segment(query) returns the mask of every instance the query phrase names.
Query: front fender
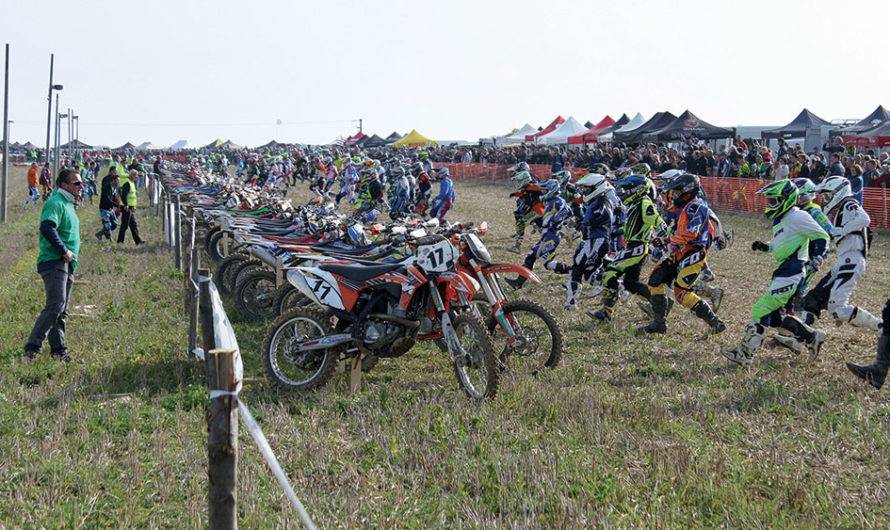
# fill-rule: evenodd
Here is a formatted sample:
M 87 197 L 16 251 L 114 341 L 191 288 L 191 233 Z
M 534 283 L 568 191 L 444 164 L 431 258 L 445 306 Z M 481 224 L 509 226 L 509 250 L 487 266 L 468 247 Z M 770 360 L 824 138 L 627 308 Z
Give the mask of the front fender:
M 488 276 L 493 273 L 507 274 L 514 273 L 538 284 L 542 284 L 542 280 L 531 270 L 521 265 L 511 264 L 494 264 L 482 269 L 484 275 Z

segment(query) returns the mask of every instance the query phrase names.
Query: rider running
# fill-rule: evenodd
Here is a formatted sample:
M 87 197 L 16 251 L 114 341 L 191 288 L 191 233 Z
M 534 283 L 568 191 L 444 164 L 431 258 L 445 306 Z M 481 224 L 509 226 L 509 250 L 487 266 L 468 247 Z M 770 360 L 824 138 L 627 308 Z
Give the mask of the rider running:
M 561 274 L 569 273 L 569 267 L 554 260 L 555 255 L 562 238 L 560 230 L 572 214 L 564 199 L 559 194 L 560 187 L 558 181 L 551 179 L 540 184 L 542 192 L 541 200 L 545 202 L 544 212 L 541 225 L 542 236 L 538 243 L 533 246 L 522 264 L 531 271 L 538 257 L 543 259 L 545 268 L 549 269 Z M 526 277 L 520 276 L 515 279 L 507 279 L 506 282 L 515 289 L 520 289 L 526 281 Z
M 670 255 L 655 267 L 649 277 L 650 303 L 653 314 L 653 321 L 641 330 L 647 333 L 665 333 L 668 308 L 667 287 L 673 285 L 674 295 L 677 301 L 707 323 L 714 334 L 725 330 L 725 324 L 714 313 L 710 305 L 693 292 L 693 288 L 706 262 L 707 251 L 710 246 L 713 235 L 708 204 L 699 197 L 701 188 L 698 176 L 685 174 L 664 185 L 663 194 L 668 210 L 677 216 L 675 232 L 669 237 L 655 239 L 653 243 L 668 249 Z
M 455 199 L 455 194 L 452 182 L 450 178 L 450 170 L 446 167 L 442 167 L 434 170 L 436 173 L 436 180 L 440 182 L 440 190 L 438 195 L 434 200 L 430 212 L 430 216 L 438 218 L 440 222 L 444 222 L 446 214 L 450 209 Z
M 624 287 L 631 293 L 635 294 L 648 304 L 650 297 L 649 287 L 639 280 L 641 270 L 647 259 L 650 240 L 656 230 L 663 235 L 666 231 L 666 227 L 653 201 L 656 195 L 654 182 L 642 175 L 632 175 L 621 180 L 615 184 L 624 203 L 628 208 L 626 221 L 621 230 L 623 246 L 607 266 L 603 275 L 603 283 L 607 291 L 603 299 L 603 307 L 595 312 L 587 312 L 588 316 L 600 321 L 606 322 L 610 321 L 618 301 L 619 281 L 623 281 Z
M 758 241 L 752 242 L 752 251 L 772 252 L 779 266 L 773 272 L 770 287 L 752 307 L 752 318 L 746 325 L 744 335 L 740 345 L 733 349 L 725 349 L 721 352 L 729 360 L 743 366 L 750 366 L 754 354 L 763 342 L 765 326 L 781 328 L 794 335 L 785 345 L 800 353 L 805 347 L 809 350 L 811 361 L 817 357 L 826 333 L 810 327 L 795 316 L 782 311 L 793 295 L 804 277 L 809 264 L 817 268 L 827 253 L 828 236 L 810 215 L 796 207 L 798 200 L 798 189 L 790 180 L 786 179 L 769 184 L 757 192 L 767 198 L 766 216 L 773 220 L 773 239 L 769 244 Z M 809 253 L 812 243 L 815 253 Z

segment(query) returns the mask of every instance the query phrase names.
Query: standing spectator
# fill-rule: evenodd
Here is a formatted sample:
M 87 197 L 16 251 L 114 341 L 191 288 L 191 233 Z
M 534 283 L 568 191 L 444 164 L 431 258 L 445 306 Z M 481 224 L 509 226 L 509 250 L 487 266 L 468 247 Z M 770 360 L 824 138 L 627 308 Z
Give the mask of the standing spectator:
M 819 183 L 827 176 L 828 172 L 828 168 L 824 163 L 821 155 L 815 155 L 813 158 L 813 162 L 809 177 L 815 184 Z
M 57 189 L 44 204 L 41 215 L 37 270 L 43 280 L 46 297 L 45 306 L 35 322 L 24 349 L 24 359 L 33 360 L 41 350 L 44 342 L 48 337 L 52 358 L 68 363 L 73 359 L 68 352 L 65 337 L 67 313 L 80 247 L 79 221 L 74 206 L 81 196 L 82 180 L 76 171 L 62 169 L 56 182 Z
M 841 155 L 838 153 L 832 153 L 830 158 L 831 162 L 829 169 L 829 176 L 845 176 L 846 170 L 841 162 Z
M 110 241 L 111 239 L 111 232 L 118 227 L 116 210 L 121 207 L 118 187 L 119 183 L 119 176 L 114 172 L 110 172 L 102 179 L 100 199 L 99 212 L 103 227 L 100 231 L 95 234 L 100 241 L 103 236 Z
M 40 196 L 38 188 L 40 171 L 36 163 L 32 163 L 27 174 L 27 180 L 29 193 L 23 204 L 23 209 L 35 206 Z
M 798 155 L 798 160 L 799 166 L 797 170 L 797 178 L 809 178 L 810 171 L 809 164 L 809 157 L 804 154 Z
M 121 178 L 119 192 L 122 202 L 121 210 L 122 214 L 121 224 L 118 232 L 117 243 L 119 244 L 124 242 L 128 227 L 135 243 L 138 246 L 145 242 L 139 236 L 137 220 L 135 216 L 137 204 L 137 197 L 136 188 L 134 180 L 137 175 L 137 170 L 130 170 L 128 178 Z
M 790 169 L 788 165 L 788 160 L 787 156 L 778 157 L 773 173 L 773 180 L 776 181 L 783 180 L 789 178 L 790 174 Z
M 780 159 L 787 154 L 787 148 L 784 139 L 780 138 L 778 140 L 778 149 L 776 157 L 778 159 Z
M 43 189 L 42 192 L 42 197 L 45 203 L 46 202 L 52 190 L 52 186 L 50 168 L 50 163 L 46 162 L 40 174 L 39 181 Z
M 875 179 L 879 176 L 877 169 L 877 162 L 872 159 L 868 159 L 865 164 L 866 169 L 862 176 L 863 182 L 863 187 L 873 187 Z
M 850 169 L 850 173 L 848 179 L 850 182 L 852 195 L 860 205 L 862 205 L 863 197 L 863 179 L 862 177 L 863 171 L 860 165 L 853 165 Z

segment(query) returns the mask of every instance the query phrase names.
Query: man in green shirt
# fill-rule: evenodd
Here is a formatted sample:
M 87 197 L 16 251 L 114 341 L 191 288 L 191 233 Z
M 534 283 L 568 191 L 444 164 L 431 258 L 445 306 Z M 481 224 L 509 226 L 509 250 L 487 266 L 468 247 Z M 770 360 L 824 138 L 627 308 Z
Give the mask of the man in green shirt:
M 73 360 L 67 350 L 65 339 L 65 327 L 69 302 L 80 248 L 79 220 L 75 210 L 75 203 L 80 200 L 83 183 L 78 171 L 67 169 L 60 172 L 56 182 L 56 188 L 44 205 L 41 214 L 39 249 L 37 269 L 43 280 L 46 294 L 46 304 L 36 321 L 24 349 L 24 357 L 29 360 L 34 359 L 41 349 L 44 341 L 48 338 L 52 357 L 64 362 Z

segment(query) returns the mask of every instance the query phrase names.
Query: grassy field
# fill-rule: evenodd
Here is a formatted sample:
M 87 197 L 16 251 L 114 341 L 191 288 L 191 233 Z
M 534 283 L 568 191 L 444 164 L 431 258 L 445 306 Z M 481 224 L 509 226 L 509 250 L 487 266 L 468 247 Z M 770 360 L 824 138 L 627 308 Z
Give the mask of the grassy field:
M 264 378 L 258 352 L 265 325 L 244 323 L 229 304 L 246 364 L 243 398 L 257 417 L 304 504 L 319 527 L 450 528 L 553 528 L 606 526 L 805 527 L 886 527 L 890 516 L 890 409 L 885 391 L 877 393 L 846 372 L 843 361 L 873 359 L 876 335 L 822 322 L 830 337 L 817 364 L 778 351 L 762 350 L 749 370 L 739 369 L 719 356 L 719 347 L 738 343 L 751 306 L 768 283 L 772 257 L 747 251 L 752 240 L 770 237 L 766 219 L 723 215 L 736 232 L 736 245 L 709 258 L 727 297 L 720 312 L 730 328 L 721 336 L 702 339 L 706 326 L 680 307 L 672 311 L 665 337 L 639 337 L 633 332 L 642 315 L 632 302 L 620 305 L 612 326 L 595 326 L 582 312 L 564 313 L 564 277 L 545 274 L 545 285 L 528 287 L 520 294 L 545 304 L 559 316 L 567 343 L 562 365 L 541 377 L 504 376 L 498 397 L 485 403 L 472 403 L 459 391 L 445 356 L 424 344 L 399 359 L 385 360 L 365 378 L 362 394 L 350 397 L 344 374 L 315 395 L 280 394 Z M 185 359 L 187 319 L 182 314 L 179 273 L 173 270 L 170 252 L 159 245 L 159 223 L 142 211 L 140 219 L 149 244 L 139 248 L 97 242 L 92 235 L 99 223 L 95 205 L 81 208 L 83 248 L 69 328 L 69 348 L 83 363 L 61 365 L 44 356 L 32 364 L 20 360 L 22 346 L 44 300 L 35 266 L 38 212 L 10 208 L 10 224 L 0 227 L 0 352 L 5 368 L 0 377 L 0 527 L 202 527 L 206 524 L 205 391 L 202 365 Z M 238 507 L 243 528 L 298 527 L 300 523 L 242 428 Z M 492 228 L 486 240 L 497 260 L 522 261 L 508 252 L 512 205 L 505 188 L 457 183 L 458 199 L 450 220 L 487 220 Z M 877 313 L 890 289 L 890 241 L 881 233 L 854 301 Z M 23 171 L 16 167 L 11 204 L 21 203 Z M 584 309 L 595 309 L 596 300 L 584 299 Z M 560 254 L 568 260 L 572 250 L 567 244 Z

